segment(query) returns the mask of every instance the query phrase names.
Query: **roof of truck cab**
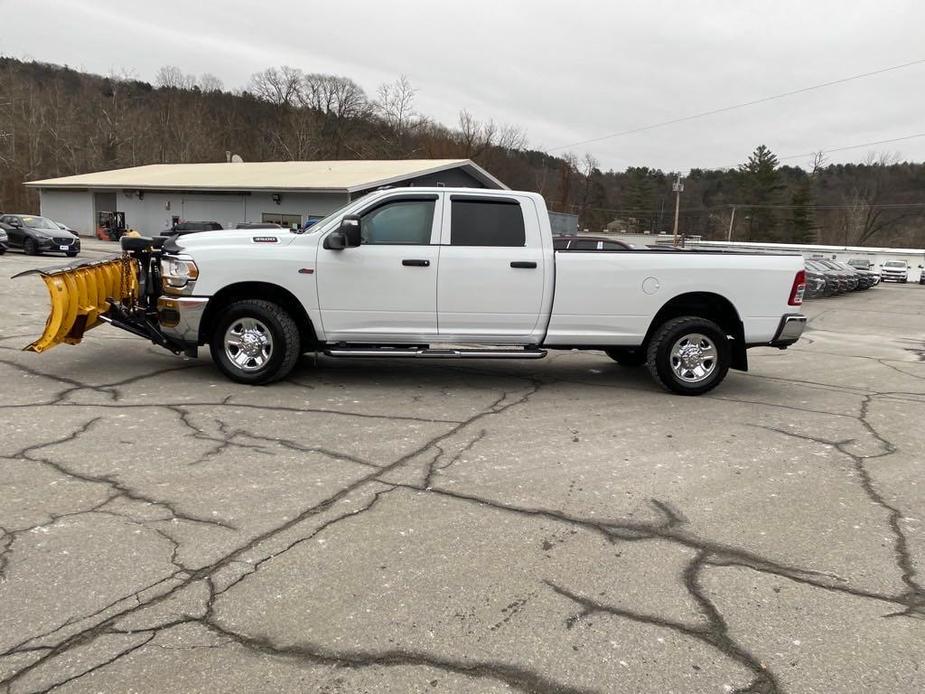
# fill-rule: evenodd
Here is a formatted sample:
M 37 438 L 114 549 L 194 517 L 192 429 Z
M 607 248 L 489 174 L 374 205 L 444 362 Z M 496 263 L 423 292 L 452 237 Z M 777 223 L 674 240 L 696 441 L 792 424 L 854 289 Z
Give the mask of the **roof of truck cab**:
M 46 189 L 127 189 L 146 190 L 297 191 L 350 193 L 402 182 L 409 179 L 455 169 L 461 169 L 489 188 L 507 189 L 506 185 L 469 159 L 411 159 L 407 160 L 366 160 L 156 164 L 26 182 L 27 186 Z

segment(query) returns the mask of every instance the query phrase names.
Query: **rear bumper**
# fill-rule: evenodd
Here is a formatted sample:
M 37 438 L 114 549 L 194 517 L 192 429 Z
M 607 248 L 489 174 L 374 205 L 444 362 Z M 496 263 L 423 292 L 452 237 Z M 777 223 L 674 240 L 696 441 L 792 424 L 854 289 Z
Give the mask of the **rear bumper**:
M 799 314 L 786 314 L 782 318 L 776 333 L 769 345 L 783 349 L 797 342 L 805 329 L 806 321 L 806 316 Z
M 209 297 L 199 297 L 161 296 L 158 300 L 158 321 L 162 332 L 177 341 L 190 346 L 198 346 L 200 325 Z

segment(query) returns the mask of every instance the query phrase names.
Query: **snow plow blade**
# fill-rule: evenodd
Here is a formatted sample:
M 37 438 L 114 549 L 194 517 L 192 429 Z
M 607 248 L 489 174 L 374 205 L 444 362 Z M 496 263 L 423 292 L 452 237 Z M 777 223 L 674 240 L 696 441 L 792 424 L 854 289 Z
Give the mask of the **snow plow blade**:
M 86 332 L 104 322 L 101 317 L 106 315 L 113 303 L 126 303 L 138 298 L 139 289 L 134 262 L 126 257 L 113 257 L 101 260 L 81 261 L 60 266 L 30 270 L 17 274 L 14 278 L 37 273 L 41 276 L 49 292 L 51 305 L 50 312 L 42 335 L 26 347 L 25 351 L 43 352 L 61 343 L 79 344 Z

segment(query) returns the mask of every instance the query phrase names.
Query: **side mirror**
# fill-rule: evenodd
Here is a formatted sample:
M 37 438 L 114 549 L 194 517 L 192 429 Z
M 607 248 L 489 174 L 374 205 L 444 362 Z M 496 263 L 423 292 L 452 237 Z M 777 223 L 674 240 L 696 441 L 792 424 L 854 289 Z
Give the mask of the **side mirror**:
M 327 236 L 324 242 L 323 246 L 325 249 L 336 250 L 342 250 L 346 248 L 346 239 L 344 234 L 338 229 Z
M 333 250 L 342 250 L 348 248 L 361 246 L 361 224 L 359 216 L 353 215 L 347 215 L 342 220 L 338 229 L 326 237 L 324 244 L 325 248 Z
M 347 215 L 342 219 L 339 230 L 344 236 L 345 240 L 345 244 L 347 248 L 360 246 L 362 241 L 361 236 L 361 221 L 359 216 L 355 215 Z
M 14 218 L 9 221 L 10 226 L 17 228 L 22 228 L 22 222 L 18 219 Z

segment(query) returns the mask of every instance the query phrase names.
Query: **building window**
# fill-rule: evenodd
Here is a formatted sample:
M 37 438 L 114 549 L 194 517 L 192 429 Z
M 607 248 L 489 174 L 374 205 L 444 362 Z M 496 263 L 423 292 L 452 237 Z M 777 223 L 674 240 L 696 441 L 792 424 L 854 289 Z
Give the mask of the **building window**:
M 520 205 L 514 200 L 452 199 L 451 246 L 486 246 L 519 247 L 525 246 L 525 225 Z
M 264 223 L 274 223 L 286 228 L 299 228 L 302 222 L 302 217 L 300 215 L 273 213 L 263 213 L 261 221 Z

